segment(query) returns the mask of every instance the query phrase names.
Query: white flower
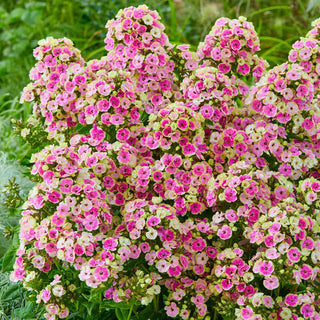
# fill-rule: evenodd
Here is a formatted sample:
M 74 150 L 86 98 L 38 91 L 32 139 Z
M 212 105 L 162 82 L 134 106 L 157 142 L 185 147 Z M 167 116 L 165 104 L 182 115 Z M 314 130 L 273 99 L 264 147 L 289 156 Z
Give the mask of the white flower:
M 52 291 L 53 295 L 54 295 L 58 297 L 60 297 L 64 295 L 65 293 L 65 292 L 64 288 L 60 285 L 57 285 L 53 287 Z
M 246 283 L 250 282 L 254 279 L 254 275 L 250 272 L 248 272 L 244 274 L 243 278 Z
M 153 27 L 150 32 L 152 36 L 156 38 L 160 38 L 161 34 L 161 30 L 159 28 Z
M 65 259 L 65 255 L 64 251 L 60 249 L 61 250 L 58 250 L 57 254 L 57 258 L 61 260 L 64 260 Z
M 142 18 L 143 22 L 147 25 L 152 25 L 153 21 L 153 19 L 151 15 L 148 14 L 146 15 Z
M 157 231 L 155 229 L 151 228 L 148 229 L 150 230 L 146 233 L 146 237 L 149 239 L 154 240 L 157 236 Z
M 284 307 L 281 312 L 280 314 L 281 318 L 286 319 L 290 319 L 292 314 L 290 309 Z
M 122 246 L 130 246 L 131 242 L 130 239 L 123 237 L 119 237 L 119 244 Z

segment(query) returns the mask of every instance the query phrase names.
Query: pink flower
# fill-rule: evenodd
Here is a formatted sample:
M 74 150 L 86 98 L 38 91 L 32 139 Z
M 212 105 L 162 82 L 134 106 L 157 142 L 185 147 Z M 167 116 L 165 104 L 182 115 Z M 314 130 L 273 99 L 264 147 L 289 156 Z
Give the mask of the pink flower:
M 110 105 L 115 108 L 117 108 L 119 106 L 120 102 L 119 98 L 115 97 L 116 96 L 111 96 L 110 100 L 109 101 Z
M 314 314 L 315 310 L 314 309 L 310 304 L 304 304 L 301 308 L 300 310 L 302 315 L 306 318 L 311 318 Z
M 227 202 L 235 202 L 237 199 L 237 194 L 236 190 L 235 190 L 231 188 L 227 188 L 224 193 L 225 194 L 225 198 Z
M 128 163 L 130 160 L 130 156 L 129 152 L 125 151 L 120 151 L 120 152 L 117 158 L 118 158 L 119 162 L 124 163 Z
M 170 254 L 170 251 L 167 250 L 162 248 L 162 249 L 159 250 L 157 254 L 158 258 L 161 259 L 165 259 L 170 256 L 171 252 Z
M 277 277 L 269 277 L 264 279 L 263 283 L 266 289 L 267 288 L 269 290 L 273 290 L 277 288 L 279 285 L 279 281 Z
M 169 317 L 176 317 L 178 315 L 179 311 L 179 309 L 175 303 L 171 302 L 171 303 L 169 306 L 165 306 L 165 308 L 166 312 Z
M 259 270 L 262 275 L 267 276 L 271 275 L 272 274 L 274 270 L 273 263 L 270 261 L 263 261 L 260 267 L 260 270 Z
M 151 100 L 153 104 L 157 106 L 161 105 L 161 104 L 163 100 L 162 95 L 158 94 L 156 95 L 154 95 Z
M 84 227 L 89 231 L 97 230 L 99 226 L 99 222 L 97 218 L 92 215 L 88 215 L 83 222 Z
M 199 295 L 191 297 L 191 301 L 196 305 L 202 304 L 204 303 L 204 299 L 203 295 Z
M 312 275 L 313 273 L 313 269 L 309 266 L 305 264 L 303 264 L 299 271 L 301 278 L 301 279 L 305 280 L 309 279 Z
M 81 255 L 85 252 L 84 247 L 79 245 L 78 242 L 75 246 L 74 251 L 75 254 L 80 256 Z
M 62 226 L 64 223 L 66 219 L 65 217 L 57 214 L 54 214 L 52 217 L 51 221 L 53 221 L 51 222 L 57 226 Z
M 274 105 L 268 104 L 266 106 L 265 104 L 263 111 L 267 117 L 271 117 L 270 118 L 275 116 L 277 111 L 277 109 Z
M 166 260 L 161 259 L 161 260 L 158 261 L 156 266 L 157 268 L 160 273 L 164 273 L 168 271 L 170 265 L 169 264 Z
M 287 177 L 291 175 L 292 173 L 292 169 L 290 165 L 288 164 L 283 164 L 279 167 L 279 171 L 283 176 Z M 280 186 L 279 188 L 281 188 Z
M 43 289 L 41 292 L 41 299 L 46 303 L 50 300 L 51 294 L 49 289 Z
M 221 239 L 225 240 L 230 239 L 232 235 L 232 231 L 230 227 L 226 225 L 222 226 L 218 231 L 218 233 L 217 233 L 220 238 Z
M 202 264 L 198 264 L 194 265 L 193 269 L 195 273 L 195 274 L 200 275 L 202 275 L 204 272 L 204 265 Z
M 285 303 L 289 306 L 295 307 L 298 303 L 298 295 L 294 294 L 288 294 L 285 299 Z
M 173 276 L 177 277 L 181 274 L 182 268 L 178 265 L 174 266 L 170 266 L 168 270 L 168 273 L 171 277 L 175 277 Z
M 230 209 L 231 210 L 226 211 L 226 217 L 228 221 L 233 222 L 238 221 L 238 216 L 236 212 L 234 210 Z
M 232 281 L 229 279 L 224 279 L 221 281 L 221 285 L 224 290 L 226 290 L 226 291 L 231 289 L 233 285 Z
M 280 186 L 275 189 L 275 195 L 279 200 L 284 199 L 286 199 L 288 196 L 288 192 L 286 187 L 282 187 Z
M 18 268 L 14 270 L 13 275 L 14 275 L 13 277 L 13 281 L 15 281 L 22 280 L 25 276 L 25 270 L 21 268 Z
M 242 155 L 246 153 L 247 151 L 247 146 L 243 143 L 239 143 L 235 146 L 235 150 L 237 154 Z
M 94 276 L 95 276 L 97 280 L 102 281 L 103 281 L 107 280 L 109 276 L 109 272 L 107 268 L 105 267 L 97 267 L 94 272 Z
M 247 308 L 241 309 L 241 315 L 243 319 L 250 319 L 252 317 L 253 313 L 252 309 L 249 307 L 245 307 Z
M 119 253 L 121 261 L 125 261 L 129 260 L 130 254 L 130 250 L 128 248 L 124 247 L 122 247 L 119 251 Z
M 230 45 L 232 49 L 237 51 L 238 50 L 241 48 L 241 42 L 237 39 L 233 39 L 230 43 Z
M 211 257 L 212 259 L 216 257 L 217 253 L 217 249 L 212 247 L 210 247 L 208 246 L 206 250 L 206 253 L 210 259 Z
M 206 243 L 204 239 L 200 238 L 197 238 L 192 244 L 192 249 L 197 252 L 200 251 L 204 250 L 205 246 L 206 248 Z
M 268 296 L 263 296 L 262 301 L 263 299 L 263 304 L 267 307 L 269 308 L 273 306 L 274 305 L 274 301 L 273 301 L 272 297 Z
M 304 249 L 313 250 L 314 246 L 314 242 L 311 238 L 307 238 L 303 240 L 301 244 L 301 248 Z
M 243 75 L 247 75 L 249 73 L 250 69 L 249 65 L 247 64 L 241 64 L 243 65 L 239 65 L 239 68 L 238 66 L 237 72 L 241 73 Z
M 59 192 L 55 191 L 54 191 L 48 194 L 48 200 L 53 203 L 57 203 L 61 200 L 58 200 L 61 198 L 61 194 Z
M 288 257 L 291 262 L 298 262 L 300 258 L 301 253 L 300 252 L 297 248 L 291 248 L 287 253 Z
M 194 203 L 193 202 L 190 206 L 190 210 L 192 214 L 197 214 L 201 212 L 201 208 L 202 208 L 201 204 L 198 202 Z

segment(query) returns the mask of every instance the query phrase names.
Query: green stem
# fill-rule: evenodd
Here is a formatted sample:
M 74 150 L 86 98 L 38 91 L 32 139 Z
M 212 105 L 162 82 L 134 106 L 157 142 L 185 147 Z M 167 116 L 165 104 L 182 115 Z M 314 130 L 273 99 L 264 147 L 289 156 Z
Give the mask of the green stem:
M 154 301 L 153 299 L 154 303 L 154 312 L 157 313 L 158 312 L 159 304 L 159 295 L 156 295 Z
M 172 36 L 174 41 L 177 41 L 177 30 L 176 15 L 175 6 L 173 0 L 169 0 L 170 12 L 171 20 Z
M 217 318 L 217 311 L 218 310 L 214 309 L 214 316 L 213 320 L 216 320 Z
M 127 320 L 130 320 L 134 305 L 135 304 L 132 304 L 128 315 Z

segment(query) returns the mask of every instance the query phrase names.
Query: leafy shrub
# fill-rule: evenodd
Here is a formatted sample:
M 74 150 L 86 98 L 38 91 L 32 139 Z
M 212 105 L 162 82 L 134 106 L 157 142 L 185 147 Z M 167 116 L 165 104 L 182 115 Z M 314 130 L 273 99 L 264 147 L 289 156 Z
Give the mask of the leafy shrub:
M 121 10 L 115 19 L 108 22 L 105 43 L 108 56 L 86 62 L 70 40 L 49 38 L 40 41 L 34 55 L 38 61 L 30 73 L 31 82 L 23 91 L 22 102 L 33 102 L 33 115 L 20 133 L 31 142 L 35 132 L 46 132 L 45 147 L 31 158 L 34 163 L 32 173 L 39 184 L 31 191 L 21 219 L 20 240 L 12 281 L 21 280 L 36 301 L 45 305 L 45 319 L 65 318 L 69 317 L 135 319 L 174 317 L 197 319 L 221 316 L 235 319 L 300 318 L 319 319 L 319 174 L 320 118 L 318 105 L 319 75 L 319 20 L 315 21 L 313 30 L 294 44 L 287 62 L 267 71 L 268 63 L 259 56 L 259 40 L 252 24 L 242 17 L 238 19 L 219 18 L 196 52 L 189 51 L 189 45 L 172 45 L 169 41 L 158 13 L 143 6 Z

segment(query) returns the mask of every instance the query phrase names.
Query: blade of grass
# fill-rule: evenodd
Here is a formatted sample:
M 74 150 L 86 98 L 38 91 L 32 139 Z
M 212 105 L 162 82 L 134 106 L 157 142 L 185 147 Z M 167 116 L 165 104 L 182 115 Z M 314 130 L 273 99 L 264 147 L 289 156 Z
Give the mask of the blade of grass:
M 269 54 L 281 47 L 284 44 L 280 42 L 269 49 L 267 50 L 262 54 L 260 55 L 264 58 L 267 58 Z M 287 40 L 286 42 L 290 42 L 296 39 L 296 37 L 288 39 Z
M 169 0 L 170 13 L 171 21 L 172 39 L 172 40 L 177 41 L 177 28 L 176 17 L 176 13 L 175 6 L 173 0 Z
M 278 38 L 266 36 L 260 36 L 260 41 L 271 41 L 280 43 L 291 49 L 291 45 L 288 42 Z
M 92 57 L 93 57 L 97 54 L 101 52 L 106 51 L 104 47 L 102 47 L 100 48 L 95 50 L 88 54 L 85 58 L 86 61 L 87 59 L 87 61 Z
M 269 11 L 280 10 L 288 10 L 292 11 L 292 7 L 291 6 L 287 6 L 281 5 L 283 6 L 279 5 L 281 6 L 272 6 L 255 11 L 247 15 L 248 18 L 250 18 L 256 15 L 258 15 L 265 12 Z

